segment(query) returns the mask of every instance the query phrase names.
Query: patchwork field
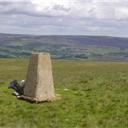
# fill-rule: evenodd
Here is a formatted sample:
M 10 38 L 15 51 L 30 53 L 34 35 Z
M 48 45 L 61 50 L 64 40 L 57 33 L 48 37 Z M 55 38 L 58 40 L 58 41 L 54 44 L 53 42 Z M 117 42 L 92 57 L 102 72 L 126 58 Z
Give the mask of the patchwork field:
M 33 104 L 25 101 L 19 100 L 11 94 L 14 91 L 7 88 L 10 81 L 15 79 L 20 80 L 25 79 L 26 72 L 28 63 L 28 59 L 0 59 L 0 128 L 127 128 L 128 126 L 128 62 L 100 62 L 78 61 L 53 61 L 53 71 L 56 93 L 59 93 L 63 99 L 57 101 L 51 102 L 47 102 L 39 104 Z
M 0 32 L 0 58 L 27 58 L 34 52 L 49 52 L 52 56 L 52 58 L 57 59 L 77 60 L 85 59 L 88 60 L 103 60 L 101 61 L 107 60 L 111 61 L 112 60 L 121 60 L 125 61 L 128 60 L 128 38 L 113 37 L 105 36 L 56 36 L 40 36 L 28 35 L 8 34 L 1 34 Z

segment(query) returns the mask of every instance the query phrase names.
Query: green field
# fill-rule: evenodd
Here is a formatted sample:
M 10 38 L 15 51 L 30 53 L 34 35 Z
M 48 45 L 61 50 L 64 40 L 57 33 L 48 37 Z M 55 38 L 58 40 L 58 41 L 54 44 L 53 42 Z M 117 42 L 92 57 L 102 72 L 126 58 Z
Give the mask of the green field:
M 61 95 L 62 99 L 57 101 L 52 102 L 48 102 L 37 104 L 33 104 L 22 100 L 18 100 L 15 96 L 12 95 L 13 90 L 9 90 L 7 87 L 10 81 L 14 79 L 20 80 L 25 79 L 26 72 L 28 63 L 28 60 L 22 59 L 0 59 L 0 128 L 128 128 L 128 62 L 99 62 L 77 61 L 53 61 L 53 70 L 56 93 Z

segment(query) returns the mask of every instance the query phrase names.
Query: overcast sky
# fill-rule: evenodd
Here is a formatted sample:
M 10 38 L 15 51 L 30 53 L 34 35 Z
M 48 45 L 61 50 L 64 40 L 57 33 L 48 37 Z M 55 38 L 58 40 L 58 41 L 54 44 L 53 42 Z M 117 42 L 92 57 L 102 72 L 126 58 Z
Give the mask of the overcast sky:
M 103 35 L 118 36 L 122 36 L 128 37 L 128 0 L 0 0 L 0 33 L 32 34 L 49 35 Z

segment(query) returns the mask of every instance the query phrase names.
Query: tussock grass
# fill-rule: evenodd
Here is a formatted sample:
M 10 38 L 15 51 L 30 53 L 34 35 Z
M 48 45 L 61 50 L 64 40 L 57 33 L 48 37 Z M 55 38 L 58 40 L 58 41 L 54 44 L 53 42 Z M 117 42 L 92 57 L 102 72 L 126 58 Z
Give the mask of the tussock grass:
M 28 102 L 21 100 L 16 99 L 16 97 L 12 96 L 11 93 L 14 90 L 8 90 L 7 86 L 11 80 L 16 79 L 20 80 L 25 78 L 28 64 L 28 60 L 8 59 L 0 59 L 0 128 L 127 128 L 128 126 L 128 62 L 97 62 L 75 61 L 53 61 L 53 71 L 56 93 L 61 94 L 62 99 L 57 101 L 51 102 L 47 102 L 39 104 L 32 104 Z

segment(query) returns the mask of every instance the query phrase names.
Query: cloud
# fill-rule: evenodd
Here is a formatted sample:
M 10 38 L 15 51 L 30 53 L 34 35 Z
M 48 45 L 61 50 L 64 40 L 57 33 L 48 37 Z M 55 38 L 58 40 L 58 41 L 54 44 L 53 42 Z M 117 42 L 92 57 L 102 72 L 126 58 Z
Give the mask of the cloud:
M 102 34 L 106 35 L 123 36 L 127 36 L 126 34 L 128 31 L 127 27 L 124 27 L 128 25 L 127 20 L 128 22 L 128 1 L 126 0 L 110 0 L 112 1 L 104 0 L 0 0 L 0 32 L 24 33 L 37 34 L 60 34 L 60 30 L 62 35 L 63 34 Z
M 0 13 L 3 14 L 21 14 L 25 15 L 44 16 L 46 15 L 51 16 L 59 16 L 78 17 L 87 17 L 87 18 L 91 17 L 99 19 L 115 19 L 113 20 L 123 19 L 123 20 L 128 18 L 128 12 L 127 5 L 128 7 L 128 2 L 124 0 L 112 0 L 109 2 L 106 0 L 65 0 L 10 0 L 0 0 Z

